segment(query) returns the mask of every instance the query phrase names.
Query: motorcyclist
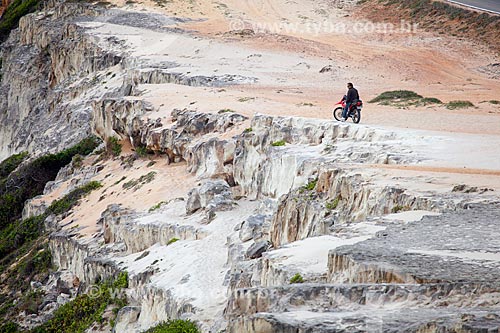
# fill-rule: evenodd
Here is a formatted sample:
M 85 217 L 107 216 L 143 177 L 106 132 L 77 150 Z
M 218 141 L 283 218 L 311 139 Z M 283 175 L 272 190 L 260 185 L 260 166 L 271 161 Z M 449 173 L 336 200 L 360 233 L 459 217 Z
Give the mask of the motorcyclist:
M 359 95 L 358 90 L 354 88 L 352 83 L 348 83 L 347 85 L 348 91 L 346 97 L 346 104 L 342 114 L 342 118 L 341 121 L 345 122 L 347 118 L 351 105 L 359 100 Z

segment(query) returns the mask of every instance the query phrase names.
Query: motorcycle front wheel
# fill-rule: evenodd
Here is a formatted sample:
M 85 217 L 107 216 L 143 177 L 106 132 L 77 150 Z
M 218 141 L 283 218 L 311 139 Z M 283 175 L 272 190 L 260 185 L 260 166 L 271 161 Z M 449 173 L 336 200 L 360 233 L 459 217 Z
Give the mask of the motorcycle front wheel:
M 343 108 L 341 107 L 336 108 L 333 112 L 333 114 L 334 118 L 338 121 L 341 121 L 342 117 Z

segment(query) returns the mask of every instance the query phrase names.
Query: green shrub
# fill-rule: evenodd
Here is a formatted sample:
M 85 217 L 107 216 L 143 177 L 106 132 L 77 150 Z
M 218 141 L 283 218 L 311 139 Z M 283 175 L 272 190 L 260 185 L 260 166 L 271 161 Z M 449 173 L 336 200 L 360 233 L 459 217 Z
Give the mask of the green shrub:
M 73 155 L 72 162 L 73 167 L 78 169 L 79 168 L 83 165 L 83 157 L 80 155 L 78 154 L 74 156 Z
M 119 298 L 112 298 L 111 292 L 128 287 L 128 275 L 125 271 L 119 274 L 117 279 L 113 281 L 106 281 L 93 288 L 94 293 L 79 295 L 73 300 L 63 305 L 54 312 L 52 319 L 38 327 L 34 328 L 31 333 L 64 333 L 68 332 L 77 333 L 84 333 L 93 323 L 97 322 L 102 323 L 103 319 L 102 315 L 108 306 L 113 305 L 120 307 L 126 306 L 126 300 Z
M 15 29 L 18 25 L 19 19 L 29 13 L 34 11 L 38 8 L 39 4 L 39 0 L 15 0 L 9 4 L 0 20 L 0 43 L 6 40 L 11 30 Z
M 249 133 L 253 131 L 254 130 L 250 127 L 251 128 L 246 128 L 244 131 L 244 133 Z
M 148 149 L 146 147 L 142 146 L 139 146 L 135 148 L 135 151 L 139 157 L 146 157 L 148 154 Z
M 176 320 L 169 320 L 156 326 L 149 329 L 142 333 L 201 333 L 195 323 L 189 320 L 182 320 L 178 319 Z
M 225 108 L 227 109 L 222 109 L 218 111 L 218 114 L 229 113 L 233 113 L 236 111 L 229 109 Z
M 251 100 L 255 100 L 255 98 L 253 97 L 241 97 L 243 98 L 239 98 L 238 101 L 241 102 L 246 102 Z
M 4 256 L 21 247 L 30 242 L 34 241 L 44 233 L 44 222 L 47 216 L 50 214 L 60 215 L 68 211 L 84 196 L 92 191 L 101 187 L 102 185 L 98 182 L 92 181 L 72 191 L 61 199 L 53 201 L 53 202 L 47 209 L 45 213 L 12 223 L 0 232 L 0 257 Z M 39 260 L 43 261 L 48 258 L 40 258 Z
M 447 103 L 446 107 L 451 110 L 466 108 L 474 107 L 474 105 L 473 103 L 469 101 L 455 100 L 456 101 L 451 101 L 448 103 Z
M 271 143 L 271 146 L 275 147 L 284 146 L 286 145 L 286 142 L 284 140 L 281 140 Z
M 297 105 L 300 106 L 306 106 L 311 107 L 316 106 L 312 103 L 308 102 L 303 102 Z
M 124 271 L 123 271 L 119 273 L 117 278 L 113 282 L 112 286 L 117 289 L 121 289 L 128 288 L 128 272 Z
M 92 181 L 88 183 L 75 189 L 66 195 L 62 199 L 56 200 L 48 207 L 47 212 L 52 214 L 59 215 L 67 212 L 74 206 L 75 206 L 79 199 L 88 194 L 92 191 L 98 189 L 102 187 L 101 183 L 97 181 Z
M 315 179 L 315 180 L 310 181 L 308 184 L 304 185 L 301 189 L 304 191 L 310 191 L 314 190 L 317 184 L 318 180 L 319 179 Z
M 7 319 L 23 310 L 32 313 L 38 311 L 38 303 L 36 299 L 29 296 L 30 281 L 44 281 L 52 265 L 51 253 L 47 247 L 47 240 L 44 222 L 49 212 L 23 220 L 20 219 L 23 207 L 26 200 L 42 193 L 46 183 L 55 178 L 60 168 L 72 161 L 73 157 L 78 154 L 86 155 L 93 151 L 99 143 L 97 139 L 93 137 L 84 140 L 72 147 L 55 154 L 43 156 L 17 167 L 25 157 L 23 154 L 9 158 L 2 166 L 3 174 L 0 178 L 0 260 L 1 290 L 9 290 L 8 294 L 0 292 L 0 315 Z M 0 332 L 17 331 L 16 327 L 8 323 L 1 326 Z M 19 299 L 19 294 L 28 295 Z
M 131 179 L 133 180 L 127 182 L 122 185 L 122 188 L 128 190 L 128 189 L 132 189 L 136 190 L 140 188 L 144 185 L 153 181 L 157 173 L 154 171 L 152 171 L 147 174 L 142 176 L 138 179 Z
M 405 211 L 409 211 L 411 208 L 409 206 L 397 205 L 393 207 L 391 211 L 393 213 L 397 213 Z
M 419 102 L 425 105 L 430 104 L 442 104 L 442 101 L 436 98 L 430 97 L 431 98 L 427 97 L 420 99 L 420 101 Z
M 294 275 L 290 280 L 290 284 L 294 284 L 303 283 L 304 281 L 303 276 L 302 278 L 301 274 L 298 273 Z
M 149 212 L 152 212 L 159 209 L 162 205 L 166 203 L 165 201 L 162 201 L 153 206 L 149 209 Z
M 21 152 L 23 153 L 16 154 L 11 156 L 0 163 L 0 179 L 2 179 L 8 177 L 12 171 L 13 172 L 28 156 L 28 152 Z
M 337 208 L 340 201 L 340 196 L 337 196 L 334 200 L 330 201 L 325 204 L 325 208 L 330 211 L 333 210 L 335 210 Z
M 174 238 L 176 237 L 172 238 L 167 242 L 167 246 L 172 244 L 180 240 L 178 239 L 180 238 Z
M 28 252 L 30 245 L 36 241 L 44 231 L 44 223 L 45 216 L 42 215 L 34 217 L 15 223 L 13 223 L 1 231 L 0 236 L 0 263 L 7 265 L 16 260 L 16 256 Z
M 107 142 L 106 147 L 107 148 L 107 152 L 116 157 L 120 156 L 122 152 L 122 146 L 119 142 L 119 140 L 115 137 L 110 137 Z
M 8 322 L 0 326 L 0 333 L 16 333 L 21 331 L 19 331 L 19 327 L 16 323 L 12 322 Z
M 388 91 L 381 94 L 375 98 L 368 102 L 373 103 L 374 103 L 386 101 L 403 100 L 411 100 L 424 98 L 422 96 L 412 91 L 404 90 L 399 90 L 395 91 Z
M 122 176 L 122 178 L 121 178 L 112 185 L 117 185 L 127 178 L 126 176 Z
M 488 102 L 495 105 L 499 105 L 500 103 L 500 101 L 498 100 L 491 100 Z
M 95 136 L 82 140 L 79 144 L 55 154 L 51 154 L 40 157 L 31 162 L 21 166 L 9 175 L 6 179 L 0 180 L 0 183 L 10 184 L 7 186 L 0 186 L 0 229 L 6 226 L 8 223 L 13 222 L 20 217 L 25 201 L 42 193 L 46 183 L 55 179 L 57 174 L 61 168 L 69 163 L 76 154 L 85 155 L 89 154 L 96 148 L 99 143 Z

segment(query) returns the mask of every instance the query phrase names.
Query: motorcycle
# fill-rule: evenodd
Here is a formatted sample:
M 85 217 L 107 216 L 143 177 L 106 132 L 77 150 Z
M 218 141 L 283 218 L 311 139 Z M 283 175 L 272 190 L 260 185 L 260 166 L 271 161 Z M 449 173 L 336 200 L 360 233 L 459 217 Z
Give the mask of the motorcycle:
M 359 99 L 357 103 L 352 103 L 350 107 L 350 109 L 347 115 L 347 119 L 352 118 L 353 122 L 357 124 L 358 123 L 360 122 L 361 118 L 361 111 L 363 107 L 363 102 Z M 338 121 L 341 121 L 342 117 L 343 110 L 345 109 L 346 103 L 346 96 L 344 95 L 343 99 L 334 105 L 342 105 L 334 109 L 333 114 L 334 118 Z

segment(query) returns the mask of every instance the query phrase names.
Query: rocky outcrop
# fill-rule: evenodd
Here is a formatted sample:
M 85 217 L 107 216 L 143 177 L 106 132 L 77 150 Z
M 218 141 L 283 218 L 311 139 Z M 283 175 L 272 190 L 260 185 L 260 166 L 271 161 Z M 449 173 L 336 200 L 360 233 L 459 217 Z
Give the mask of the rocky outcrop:
M 148 223 L 136 224 L 143 216 L 122 208 L 116 205 L 112 205 L 102 214 L 103 232 L 103 236 L 105 244 L 123 244 L 127 253 L 138 253 L 158 243 L 166 246 L 172 239 L 195 240 L 206 237 L 206 231 L 193 225 L 183 225 L 178 223 L 174 219 L 165 222 L 161 221 L 159 216 L 157 221 L 148 219 Z M 180 207 L 185 205 L 183 201 L 171 203 L 171 206 Z
M 0 85 L 0 105 L 2 126 L 0 130 L 0 159 L 22 150 L 27 150 L 36 155 L 50 151 L 60 150 L 69 146 L 89 135 L 90 131 L 91 100 L 106 93 L 98 90 L 89 93 L 90 88 L 102 80 L 101 70 L 117 65 L 121 60 L 121 56 L 106 51 L 99 47 L 91 37 L 84 33 L 84 29 L 71 21 L 78 15 L 95 15 L 100 11 L 91 5 L 53 1 L 48 3 L 45 11 L 25 16 L 20 20 L 19 29 L 12 32 L 8 40 L 2 44 L 1 55 L 3 59 L 2 78 Z
M 275 332 L 396 331 L 403 323 L 409 332 L 490 327 L 498 326 L 498 273 L 500 269 L 494 246 L 488 249 L 475 244 L 494 244 L 499 208 L 490 202 L 483 205 L 470 204 L 466 187 L 445 193 L 420 190 L 401 179 L 387 181 L 385 174 L 366 165 L 417 164 L 426 158 L 425 152 L 411 148 L 416 139 L 411 134 L 296 117 L 275 117 L 256 114 L 251 120 L 230 110 L 211 113 L 175 109 L 167 116 L 158 117 L 154 106 L 142 97 L 140 84 L 176 84 L 213 87 L 255 81 L 238 75 L 201 76 L 188 74 L 179 64 L 132 57 L 119 39 L 87 33 L 92 24 L 113 24 L 164 31 L 167 18 L 117 10 L 104 12 L 89 4 L 52 2 L 40 13 L 27 16 L 2 49 L 4 80 L 0 90 L 0 138 L 1 155 L 25 149 L 35 153 L 64 147 L 92 131 L 105 140 L 113 136 L 130 142 L 133 149 L 143 148 L 184 169 L 196 185 L 177 199 L 167 199 L 148 211 L 137 211 L 111 203 L 96 222 L 93 235 L 81 234 L 78 227 L 61 226 L 58 217 L 51 216 L 46 223 L 53 231 L 49 242 L 55 267 L 78 281 L 78 292 L 90 291 L 91 285 L 125 270 L 129 273 L 128 306 L 119 311 L 114 332 L 141 332 L 156 323 L 171 318 L 193 318 L 204 332 Z M 55 181 L 46 185 L 44 195 L 27 203 L 23 216 L 28 217 L 46 210 L 44 198 L 61 196 L 86 181 L 106 179 L 112 171 L 102 174 L 105 163 L 119 165 L 119 160 L 87 163 L 82 169 L 71 165 L 62 170 Z M 420 210 L 443 214 L 412 222 L 386 217 L 391 213 Z M 169 179 L 162 179 L 158 186 L 173 186 Z M 67 300 L 76 294 L 72 291 L 60 299 Z M 84 15 L 87 22 L 77 20 Z
M 473 281 L 477 283 L 499 283 L 500 279 L 490 270 L 494 267 L 500 268 L 500 264 L 495 259 L 500 248 L 493 240 L 493 233 L 496 226 L 490 222 L 500 218 L 499 205 L 470 205 L 467 210 L 459 210 L 432 217 L 424 217 L 421 221 L 407 225 L 390 227 L 377 237 L 352 246 L 341 247 L 331 251 L 329 255 L 329 281 L 339 283 L 456 283 L 464 281 Z M 463 257 L 488 262 L 487 268 L 481 264 L 464 261 Z M 467 237 L 458 236 L 466 231 Z

